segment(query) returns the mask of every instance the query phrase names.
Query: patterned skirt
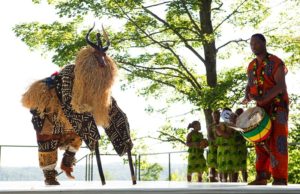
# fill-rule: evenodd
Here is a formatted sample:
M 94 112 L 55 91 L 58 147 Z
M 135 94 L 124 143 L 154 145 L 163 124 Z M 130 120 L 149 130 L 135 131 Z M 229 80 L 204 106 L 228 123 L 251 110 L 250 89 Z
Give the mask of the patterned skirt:
M 217 151 L 218 147 L 215 145 L 210 144 L 208 148 L 207 157 L 207 163 L 209 168 L 217 168 Z
M 188 162 L 188 167 L 187 171 L 189 175 L 190 174 L 194 172 L 203 172 L 207 170 L 206 161 L 203 154 L 203 150 L 201 151 L 194 150 L 190 151 L 189 149 Z M 195 147 L 194 149 L 196 149 Z
M 237 170 L 240 171 L 247 170 L 247 152 L 248 154 L 246 143 L 241 143 L 243 144 L 239 144 L 235 146 L 236 151 L 234 152 L 236 152 L 237 160 L 235 161 L 236 163 Z
M 229 145 L 219 145 L 217 151 L 217 159 L 218 171 L 221 173 L 231 173 L 236 172 L 238 167 L 237 168 L 236 162 L 238 159 L 238 157 L 236 153 L 235 146 Z

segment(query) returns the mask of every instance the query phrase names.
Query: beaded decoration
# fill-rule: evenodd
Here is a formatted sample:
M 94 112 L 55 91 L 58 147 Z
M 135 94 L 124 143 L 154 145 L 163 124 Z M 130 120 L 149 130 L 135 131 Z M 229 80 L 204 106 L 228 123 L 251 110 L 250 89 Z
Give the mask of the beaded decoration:
M 258 95 L 259 97 L 263 96 L 263 87 L 265 79 L 264 77 L 265 73 L 265 68 L 270 62 L 269 57 L 271 56 L 268 53 L 264 60 L 263 58 L 261 71 L 258 78 L 258 71 L 257 73 L 258 68 L 258 61 L 256 58 L 255 63 L 253 66 L 253 84 L 257 87 Z M 271 119 L 274 120 L 276 119 L 276 113 L 278 109 L 278 107 L 282 99 L 282 93 L 280 93 L 273 99 L 272 106 L 272 113 L 270 116 Z

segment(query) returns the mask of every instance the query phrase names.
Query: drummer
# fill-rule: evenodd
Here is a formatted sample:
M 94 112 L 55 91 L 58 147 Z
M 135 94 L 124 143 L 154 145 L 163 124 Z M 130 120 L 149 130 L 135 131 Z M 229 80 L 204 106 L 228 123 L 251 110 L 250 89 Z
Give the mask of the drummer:
M 289 102 L 285 78 L 287 71 L 287 69 L 282 60 L 276 56 L 267 52 L 266 45 L 266 38 L 261 34 L 255 34 L 251 36 L 250 44 L 252 51 L 257 57 L 250 62 L 247 70 L 248 82 L 245 91 L 245 97 L 242 103 L 246 104 L 252 100 L 256 101 L 257 105 L 265 110 L 271 118 L 272 122 L 272 131 L 268 140 L 265 141 L 265 145 L 255 145 L 256 154 L 257 158 L 256 163 L 256 179 L 248 185 L 266 185 L 272 174 L 273 180 L 273 185 L 287 185 L 288 179 L 288 150 L 287 146 L 288 126 L 288 106 Z M 265 146 L 269 147 L 269 152 L 263 147 Z M 270 158 L 270 151 L 275 156 Z

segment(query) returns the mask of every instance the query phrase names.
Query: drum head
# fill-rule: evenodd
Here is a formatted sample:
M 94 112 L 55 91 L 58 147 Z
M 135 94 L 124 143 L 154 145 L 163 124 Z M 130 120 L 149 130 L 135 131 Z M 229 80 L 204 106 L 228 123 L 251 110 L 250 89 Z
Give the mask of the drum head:
M 243 129 L 248 129 L 252 127 L 254 127 L 261 122 L 263 118 L 265 113 L 263 109 L 259 107 L 253 107 L 255 108 L 250 108 L 241 114 L 237 119 L 236 126 Z

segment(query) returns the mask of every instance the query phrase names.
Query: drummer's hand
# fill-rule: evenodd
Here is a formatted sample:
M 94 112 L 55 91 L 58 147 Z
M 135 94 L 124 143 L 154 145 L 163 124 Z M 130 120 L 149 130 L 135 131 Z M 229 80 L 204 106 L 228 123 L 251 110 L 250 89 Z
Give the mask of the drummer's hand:
M 247 105 L 250 101 L 250 99 L 246 98 L 244 98 L 241 103 L 245 105 Z
M 250 101 L 253 100 L 259 103 L 260 102 L 264 99 L 263 98 L 262 96 L 258 96 L 249 94 L 248 97 L 250 100 Z
M 266 98 L 263 96 L 257 96 L 255 97 L 254 98 L 254 99 L 257 103 L 258 104 L 262 105 L 266 103 Z
M 237 119 L 237 115 L 236 114 L 232 114 L 229 118 L 229 120 L 230 122 L 235 124 Z

